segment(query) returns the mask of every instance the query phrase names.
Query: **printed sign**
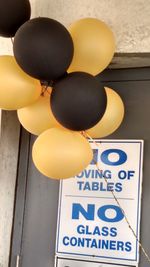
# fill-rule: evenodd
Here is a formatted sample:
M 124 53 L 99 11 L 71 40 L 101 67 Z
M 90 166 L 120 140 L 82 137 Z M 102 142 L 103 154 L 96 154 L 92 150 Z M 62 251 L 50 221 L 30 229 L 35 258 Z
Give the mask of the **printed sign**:
M 141 140 L 96 140 L 96 142 L 91 142 L 94 154 L 93 160 L 89 166 L 76 177 L 62 181 L 60 187 L 60 195 L 58 217 L 57 242 L 56 247 L 56 253 L 71 256 L 83 258 L 92 258 L 93 261 L 101 261 L 106 262 L 136 265 L 139 260 L 139 248 L 138 243 L 125 218 L 126 218 L 139 239 L 140 223 L 141 191 L 142 179 L 143 143 Z M 114 194 L 118 201 L 115 200 L 113 194 Z
M 99 263 L 97 261 L 97 263 L 89 261 L 84 261 L 71 259 L 67 259 L 57 258 L 56 261 L 56 265 L 54 266 L 59 267 L 92 267 L 90 266 L 95 267 L 130 267 L 129 265 L 122 265 L 120 266 L 112 264 L 110 265 L 111 264 Z M 136 267 L 137 266 L 133 266 L 131 267 Z

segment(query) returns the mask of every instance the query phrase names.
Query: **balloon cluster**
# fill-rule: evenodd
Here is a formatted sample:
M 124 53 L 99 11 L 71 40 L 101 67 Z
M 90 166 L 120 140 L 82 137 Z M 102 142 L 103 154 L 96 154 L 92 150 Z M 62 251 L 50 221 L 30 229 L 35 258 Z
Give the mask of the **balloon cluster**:
M 95 76 L 104 70 L 110 62 L 114 54 L 115 48 L 115 42 L 113 34 L 106 24 L 98 19 L 90 18 L 82 19 L 72 24 L 68 30 L 58 21 L 45 17 L 41 17 L 30 19 L 31 10 L 29 0 L 0 0 L 0 36 L 14 38 L 13 43 L 13 48 L 14 56 L 5 55 L 0 57 L 0 108 L 7 110 L 17 110 L 18 117 L 21 124 L 31 133 L 39 136 L 36 140 L 33 146 L 33 161 L 40 172 L 49 177 L 55 179 L 68 178 L 78 174 L 89 164 L 93 156 L 92 150 L 88 141 L 81 132 L 85 131 L 94 138 L 107 136 L 117 129 L 121 123 L 124 115 L 124 105 L 119 95 L 113 90 L 109 88 L 104 88 L 102 84 L 98 82 Z

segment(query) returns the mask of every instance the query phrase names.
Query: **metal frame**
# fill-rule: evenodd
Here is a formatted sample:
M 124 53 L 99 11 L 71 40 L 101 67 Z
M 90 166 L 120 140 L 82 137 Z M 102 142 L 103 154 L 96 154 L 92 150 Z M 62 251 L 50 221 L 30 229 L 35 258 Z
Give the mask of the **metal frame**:
M 17 179 L 16 194 L 14 212 L 14 218 L 12 236 L 11 249 L 9 267 L 18 267 L 22 251 L 22 238 L 24 222 L 24 216 L 26 200 L 27 175 L 28 173 L 29 154 L 30 150 L 30 141 L 31 135 L 21 128 L 20 143 L 20 148 Z M 133 68 L 131 73 L 131 69 L 108 69 L 95 77 L 105 85 L 107 85 L 107 82 L 111 82 L 144 81 L 150 81 L 150 68 Z
M 16 193 L 15 204 L 14 211 L 15 209 L 14 216 L 13 227 L 12 238 L 11 249 L 9 267 L 18 267 L 19 265 L 20 258 L 22 247 L 22 240 L 23 228 L 24 216 L 26 197 L 26 191 L 27 179 L 28 167 L 29 157 L 30 139 L 30 135 L 28 132 L 21 128 L 20 140 L 19 157 L 17 175 L 17 180 Z

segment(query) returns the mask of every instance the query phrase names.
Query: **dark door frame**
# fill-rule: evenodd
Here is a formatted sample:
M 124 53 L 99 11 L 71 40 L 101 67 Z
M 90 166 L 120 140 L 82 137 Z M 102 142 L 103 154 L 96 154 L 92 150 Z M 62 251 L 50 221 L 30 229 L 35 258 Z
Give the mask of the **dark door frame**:
M 30 134 L 25 130 L 21 127 L 20 136 L 20 144 L 19 148 L 18 165 L 17 176 L 16 187 L 15 202 L 14 213 L 13 228 L 12 232 L 10 256 L 9 266 L 12 267 L 16 267 L 17 265 L 17 256 L 21 255 L 22 243 L 23 224 L 24 220 L 25 205 L 26 199 L 26 192 L 27 180 L 28 168 L 29 158 L 30 138 Z
M 11 247 L 10 254 L 9 267 L 16 267 L 17 260 L 17 256 L 21 255 L 22 247 L 22 240 L 24 221 L 24 216 L 26 200 L 26 192 L 28 168 L 29 159 L 30 145 L 30 141 L 31 135 L 21 127 L 19 155 L 17 175 L 16 192 L 14 210 L 13 231 L 12 229 Z M 97 76 L 97 79 L 103 83 L 111 82 L 144 81 L 150 81 L 150 68 L 134 68 L 130 69 L 108 69 L 103 72 Z

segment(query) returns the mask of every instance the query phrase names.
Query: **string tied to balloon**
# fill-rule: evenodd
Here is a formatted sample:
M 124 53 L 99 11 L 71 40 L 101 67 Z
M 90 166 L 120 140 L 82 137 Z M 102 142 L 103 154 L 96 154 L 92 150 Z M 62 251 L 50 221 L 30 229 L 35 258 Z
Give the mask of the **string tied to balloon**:
M 14 40 L 11 36 L 11 42 L 13 46 Z
M 47 86 L 42 86 L 41 95 L 41 96 L 45 96 L 44 95 L 47 90 Z
M 42 88 L 42 92 L 41 95 L 45 95 L 44 94 L 46 91 L 50 94 L 48 90 L 49 87 L 53 89 L 54 86 L 56 82 L 57 82 L 66 77 L 68 74 L 66 71 L 64 74 L 55 80 L 46 81 L 44 80 L 45 81 L 40 81 L 41 83 Z

